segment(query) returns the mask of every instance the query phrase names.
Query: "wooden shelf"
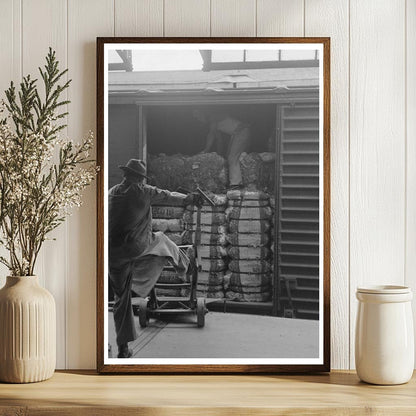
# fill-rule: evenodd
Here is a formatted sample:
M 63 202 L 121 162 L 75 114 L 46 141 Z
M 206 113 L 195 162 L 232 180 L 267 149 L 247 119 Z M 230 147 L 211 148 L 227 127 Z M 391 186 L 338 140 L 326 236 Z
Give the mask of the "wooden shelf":
M 362 415 L 367 414 L 412 416 L 416 414 L 416 384 L 415 377 L 407 384 L 396 386 L 377 386 L 361 383 L 353 372 L 335 372 L 319 375 L 280 375 L 214 376 L 132 375 L 98 375 L 91 371 L 56 372 L 52 379 L 40 383 L 20 385 L 0 384 L 0 415 L 120 415 L 171 415 L 175 416 L 198 415 L 260 415 L 264 416 L 281 415 Z

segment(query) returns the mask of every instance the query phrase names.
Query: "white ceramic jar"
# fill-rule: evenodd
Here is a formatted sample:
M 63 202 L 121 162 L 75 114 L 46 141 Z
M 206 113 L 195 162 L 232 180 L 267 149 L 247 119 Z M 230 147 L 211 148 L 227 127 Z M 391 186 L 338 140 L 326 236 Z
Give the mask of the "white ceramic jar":
M 402 286 L 388 286 L 376 286 L 365 288 L 358 288 L 356 295 L 359 302 L 356 329 L 355 352 L 355 361 L 357 373 L 361 380 L 368 383 L 385 385 L 400 384 L 408 382 L 412 376 L 414 365 L 414 338 L 411 302 L 413 295 L 410 288 Z

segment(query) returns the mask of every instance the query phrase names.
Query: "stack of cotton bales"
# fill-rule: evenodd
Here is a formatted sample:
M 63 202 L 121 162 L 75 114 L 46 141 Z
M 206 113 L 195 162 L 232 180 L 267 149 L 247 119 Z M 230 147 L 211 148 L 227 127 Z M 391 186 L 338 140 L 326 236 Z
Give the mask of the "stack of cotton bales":
M 212 192 L 218 194 L 222 193 L 226 191 L 226 187 L 228 175 L 226 160 L 215 152 L 209 153 L 201 153 L 186 158 L 186 178 L 181 178 L 186 181 L 182 186 L 189 189 L 194 190 L 198 187 Z
M 183 234 L 185 230 L 184 226 L 183 217 L 186 208 L 183 206 L 181 201 L 178 201 L 177 205 L 173 204 L 167 205 L 156 205 L 152 206 L 152 225 L 153 231 L 161 231 L 171 239 L 175 244 L 179 245 L 183 243 Z M 183 279 L 177 275 L 176 271 L 163 270 L 158 280 L 158 283 L 184 283 Z M 157 295 L 164 296 L 181 296 L 181 289 L 163 289 L 159 288 L 157 291 Z
M 176 191 L 179 187 L 187 189 L 191 191 L 195 190 L 198 186 L 204 189 L 217 193 L 225 192 L 228 175 L 227 164 L 223 157 L 214 152 L 209 153 L 202 153 L 192 156 L 188 156 L 179 154 L 175 155 L 168 155 L 164 154 L 154 155 L 149 155 L 148 160 L 148 175 L 150 178 L 150 183 L 162 189 L 166 189 L 172 191 Z
M 182 244 L 182 236 L 184 229 L 183 217 L 185 210 L 184 206 L 180 205 L 153 205 L 152 208 L 152 225 L 153 231 L 161 231 L 165 233 L 174 243 L 178 245 Z M 181 204 L 180 200 L 177 204 Z
M 209 194 L 215 205 L 211 206 L 206 200 L 200 209 L 200 220 L 201 228 L 200 239 L 198 247 L 198 254 L 201 270 L 198 274 L 197 296 L 212 298 L 224 298 L 224 273 L 227 268 L 226 233 L 227 225 L 225 213 L 226 205 L 226 199 L 225 195 L 219 195 Z M 186 229 L 184 237 L 184 243 L 189 244 L 194 244 L 196 237 L 198 209 L 195 205 L 190 205 L 185 208 L 184 221 Z
M 167 155 L 162 153 L 158 155 L 149 154 L 147 160 L 147 174 L 150 179 L 149 183 L 159 188 L 172 191 L 176 191 L 178 187 L 183 186 L 184 188 L 183 178 L 187 176 L 186 169 L 186 157 L 180 154 L 174 155 Z
M 228 248 L 228 254 L 230 258 L 229 269 L 224 282 L 227 299 L 239 301 L 262 302 L 269 300 L 271 295 L 271 278 L 270 245 L 271 209 L 269 203 L 269 195 L 261 191 L 232 190 L 227 193 L 228 205 L 226 212 L 228 223 L 228 233 L 227 238 L 230 244 Z
M 263 152 L 265 153 L 242 153 L 239 160 L 244 188 L 251 191 L 259 189 L 266 190 L 273 193 L 275 184 L 275 153 Z

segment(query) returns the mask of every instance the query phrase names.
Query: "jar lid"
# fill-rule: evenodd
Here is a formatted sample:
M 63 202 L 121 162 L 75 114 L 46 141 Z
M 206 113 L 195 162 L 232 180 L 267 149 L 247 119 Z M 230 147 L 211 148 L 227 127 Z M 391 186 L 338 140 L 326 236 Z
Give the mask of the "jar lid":
M 357 290 L 358 293 L 383 294 L 403 294 L 410 293 L 411 289 L 410 288 L 406 286 L 392 285 L 373 285 L 375 286 L 362 287 L 358 287 Z

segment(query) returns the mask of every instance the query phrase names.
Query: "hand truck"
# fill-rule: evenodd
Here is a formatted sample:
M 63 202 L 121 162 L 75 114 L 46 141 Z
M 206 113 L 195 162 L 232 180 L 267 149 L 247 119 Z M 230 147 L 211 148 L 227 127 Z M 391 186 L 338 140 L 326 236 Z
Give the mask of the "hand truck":
M 206 299 L 201 297 L 197 297 L 196 293 L 198 278 L 198 273 L 200 270 L 200 261 L 199 248 L 201 240 L 201 203 L 197 203 L 197 215 L 195 237 L 195 244 L 183 245 L 178 246 L 183 253 L 189 256 L 190 260 L 187 276 L 189 276 L 189 282 L 179 283 L 157 283 L 151 291 L 149 296 L 145 298 L 138 298 L 135 304 L 139 309 L 134 311 L 138 313 L 140 326 L 143 328 L 148 326 L 150 317 L 160 317 L 163 315 L 174 316 L 180 314 L 194 314 L 197 318 L 197 327 L 202 328 L 205 324 L 205 315 L 208 311 L 206 307 Z M 187 291 L 189 295 L 176 297 L 168 296 L 157 296 L 157 289 L 179 289 L 183 292 Z M 201 199 L 206 199 L 212 206 L 214 204 L 207 194 L 198 187 L 196 192 Z M 163 270 L 175 271 L 174 266 L 166 266 Z

